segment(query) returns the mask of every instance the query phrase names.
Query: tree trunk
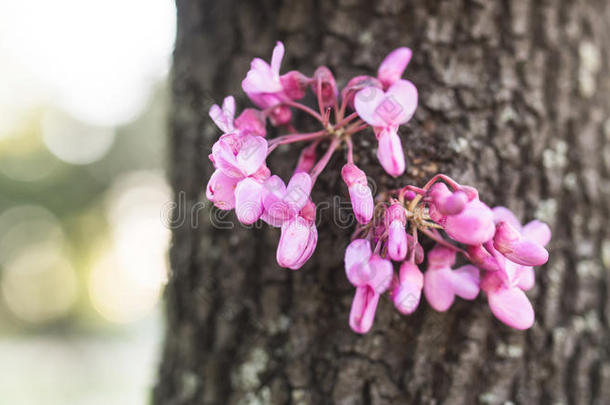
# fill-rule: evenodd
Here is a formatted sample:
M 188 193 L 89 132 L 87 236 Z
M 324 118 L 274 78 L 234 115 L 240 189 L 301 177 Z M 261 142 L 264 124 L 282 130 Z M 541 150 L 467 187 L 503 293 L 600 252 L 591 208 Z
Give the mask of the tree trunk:
M 178 206 L 173 219 L 173 243 L 170 253 L 172 274 L 165 293 L 168 331 L 153 403 L 157 404 L 597 404 L 610 404 L 610 234 L 608 227 L 610 212 L 610 4 L 606 1 L 435 1 L 301 0 L 295 1 L 177 0 L 178 32 L 174 57 L 170 179 Z M 349 308 L 354 291 L 345 276 L 342 257 L 352 229 L 339 224 L 337 201 L 349 201 L 338 172 L 345 159 L 339 152 L 316 185 L 312 200 L 331 209 L 318 208 L 320 242 L 311 260 L 299 271 L 280 269 L 274 261 L 279 230 L 266 227 L 246 230 L 231 214 L 224 220 L 236 224 L 232 230 L 220 225 L 203 192 L 213 168 L 206 156 L 219 133 L 206 115 L 210 105 L 233 93 L 242 109 L 249 105 L 239 87 L 253 56 L 269 59 L 276 40 L 285 41 L 287 55 L 281 71 L 297 68 L 310 75 L 317 64 L 329 65 L 342 85 L 353 74 L 373 74 L 386 53 L 399 46 L 410 46 L 415 54 L 404 76 L 417 85 L 421 101 L 413 120 L 400 131 L 407 157 L 407 174 L 396 180 L 385 177 L 374 155 L 372 132 L 356 137 L 357 163 L 376 181 L 379 191 L 400 184 L 421 185 L 438 170 L 480 189 L 482 200 L 491 205 L 507 205 L 525 219 L 540 218 L 554 230 L 548 265 L 537 270 L 537 287 L 528 293 L 537 314 L 535 326 L 525 332 L 512 330 L 493 318 L 483 295 L 473 302 L 458 301 L 447 313 L 436 313 L 423 300 L 414 316 L 403 317 L 383 297 L 372 332 L 361 337 L 348 327 Z M 299 149 L 294 146 L 276 152 L 269 166 L 286 180 Z

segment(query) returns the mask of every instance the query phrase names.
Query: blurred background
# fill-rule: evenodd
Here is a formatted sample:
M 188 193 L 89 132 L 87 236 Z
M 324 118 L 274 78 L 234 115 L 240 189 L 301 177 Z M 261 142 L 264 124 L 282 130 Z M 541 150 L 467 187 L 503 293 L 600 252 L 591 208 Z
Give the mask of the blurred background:
M 167 93 L 167 80 L 175 33 L 175 5 L 171 0 L 0 0 L 0 376 L 0 404 L 22 405 L 43 403 L 47 405 L 146 404 L 154 381 L 163 331 L 160 296 L 166 278 L 169 232 L 160 219 L 161 210 L 172 199 L 164 176 Z

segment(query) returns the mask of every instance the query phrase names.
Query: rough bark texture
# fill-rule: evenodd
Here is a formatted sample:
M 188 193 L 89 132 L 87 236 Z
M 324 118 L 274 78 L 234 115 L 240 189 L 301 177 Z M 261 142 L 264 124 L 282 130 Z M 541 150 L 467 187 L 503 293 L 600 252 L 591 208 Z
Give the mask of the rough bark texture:
M 610 404 L 610 234 L 608 230 L 610 187 L 610 4 L 606 1 L 427 1 L 369 0 L 228 1 L 178 0 L 178 31 L 174 64 L 170 178 L 179 206 L 170 254 L 172 274 L 166 293 L 168 330 L 154 404 L 594 404 Z M 207 108 L 229 93 L 237 95 L 252 56 L 269 57 L 276 39 L 285 42 L 287 52 L 282 71 L 298 68 L 310 74 L 317 64 L 327 64 L 341 81 L 356 73 L 373 73 L 387 51 L 404 44 L 413 48 L 414 57 L 405 75 L 419 87 L 420 105 L 413 120 L 401 132 L 408 159 L 408 173 L 397 181 L 421 185 L 427 176 L 441 170 L 481 190 L 484 202 L 506 205 L 528 220 L 535 216 L 550 223 L 554 233 L 549 264 L 537 270 L 537 287 L 529 293 L 537 313 L 536 326 L 525 332 L 513 331 L 493 318 L 482 295 L 474 302 L 458 302 L 446 313 L 435 313 L 424 302 L 412 317 L 400 316 L 387 299 L 382 299 L 373 331 L 364 337 L 350 331 L 347 321 L 353 290 L 345 279 L 342 261 L 351 230 L 332 224 L 337 209 L 320 210 L 320 238 L 316 253 L 307 265 L 295 273 L 275 265 L 276 229 L 215 229 L 202 190 L 213 169 L 206 157 L 218 132 L 207 117 Z M 358 162 L 382 189 L 395 183 L 383 175 L 374 156 L 374 137 L 368 133 L 357 140 Z M 314 201 L 332 203 L 335 195 L 347 202 L 346 190 L 337 173 L 325 173 L 314 191 Z M 272 170 L 287 176 L 298 148 L 281 149 L 271 163 Z M 329 170 L 341 168 L 343 154 L 336 155 Z M 185 212 L 200 222 L 182 221 Z

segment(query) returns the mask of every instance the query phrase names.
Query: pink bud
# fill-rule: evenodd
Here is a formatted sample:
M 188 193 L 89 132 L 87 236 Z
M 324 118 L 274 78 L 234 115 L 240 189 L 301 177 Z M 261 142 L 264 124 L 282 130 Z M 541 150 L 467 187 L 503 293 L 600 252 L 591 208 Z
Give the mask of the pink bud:
M 405 209 L 403 205 L 399 203 L 393 203 L 386 209 L 384 217 L 384 222 L 386 227 L 389 227 L 391 223 L 397 220 L 400 222 L 403 227 L 406 225 L 406 213 Z
M 310 83 L 310 79 L 301 73 L 297 71 L 290 71 L 280 77 L 280 80 L 283 87 L 284 92 L 286 96 L 293 100 L 297 100 L 303 98 L 305 95 L 307 85 Z
M 253 108 L 247 108 L 239 115 L 235 121 L 235 127 L 239 130 L 241 134 L 246 135 L 251 135 L 264 137 L 266 136 L 265 119 L 261 111 L 257 110 Z
M 453 192 L 450 191 L 445 183 L 438 182 L 431 187 L 428 193 L 430 201 L 430 215 L 433 220 L 438 220 L 441 216 L 452 215 L 457 215 L 463 211 L 468 201 L 468 197 L 466 193 L 460 190 Z
M 367 183 L 367 178 L 365 173 L 355 165 L 351 163 L 348 163 L 343 166 L 341 173 L 344 181 L 348 187 L 349 187 L 356 183 L 364 185 L 368 184 Z
M 295 169 L 295 173 L 302 172 L 308 172 L 312 169 L 316 162 L 317 157 L 316 150 L 316 145 L 312 144 L 302 150 L 298 161 Z
M 422 289 L 424 285 L 424 277 L 423 275 L 417 266 L 409 262 L 403 262 L 401 266 L 398 280 L 391 293 L 392 299 L 396 308 L 403 314 L 412 314 L 418 306 L 420 301 Z
M 529 266 L 537 266 L 546 263 L 548 259 L 548 252 L 543 246 L 535 241 L 522 236 L 521 233 L 507 222 L 500 222 L 496 227 L 496 232 L 494 238 L 494 247 L 508 259 L 518 264 Z
M 277 250 L 276 258 L 279 265 L 283 267 L 295 270 L 301 267 L 309 258 L 314 251 L 317 240 L 317 230 L 315 226 L 308 221 L 298 215 L 297 217 L 285 222 L 282 226 L 280 239 Z
M 374 211 L 374 202 L 371 190 L 367 185 L 363 185 L 359 183 L 355 183 L 348 188 L 353 211 L 357 221 L 361 224 L 367 224 L 372 219 Z
M 401 142 L 399 137 L 395 129 L 387 130 L 385 129 L 380 132 L 377 154 L 380 163 L 387 173 L 394 177 L 402 175 L 405 170 L 405 160 Z
M 318 82 L 321 81 L 321 95 L 322 103 L 324 107 L 329 107 L 333 106 L 336 101 L 338 93 L 336 83 L 334 77 L 332 73 L 326 66 L 321 66 L 317 68 L 311 81 L 311 86 L 314 94 L 318 95 Z
M 393 51 L 388 55 L 386 57 L 381 64 L 378 70 L 378 78 L 382 83 L 385 89 L 390 86 L 400 79 L 412 56 L 412 52 L 409 48 L 401 47 Z
M 405 228 L 403 224 L 400 220 L 393 220 L 388 229 L 388 254 L 392 260 L 396 261 L 400 261 L 405 259 L 408 251 L 407 244 L 407 234 Z
M 270 121 L 273 126 L 278 126 L 285 125 L 290 123 L 292 119 L 292 113 L 291 109 L 287 106 L 283 105 L 279 105 L 270 110 L 269 117 Z

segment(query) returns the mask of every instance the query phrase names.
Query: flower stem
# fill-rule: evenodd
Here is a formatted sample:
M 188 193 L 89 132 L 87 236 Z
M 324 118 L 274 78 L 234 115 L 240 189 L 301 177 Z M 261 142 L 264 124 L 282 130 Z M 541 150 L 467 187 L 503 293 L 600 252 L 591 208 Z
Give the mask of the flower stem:
M 339 138 L 335 137 L 331 142 L 327 150 L 320 160 L 316 164 L 313 168 L 310 174 L 312 180 L 312 184 L 315 184 L 317 178 L 326 166 L 340 142 Z

